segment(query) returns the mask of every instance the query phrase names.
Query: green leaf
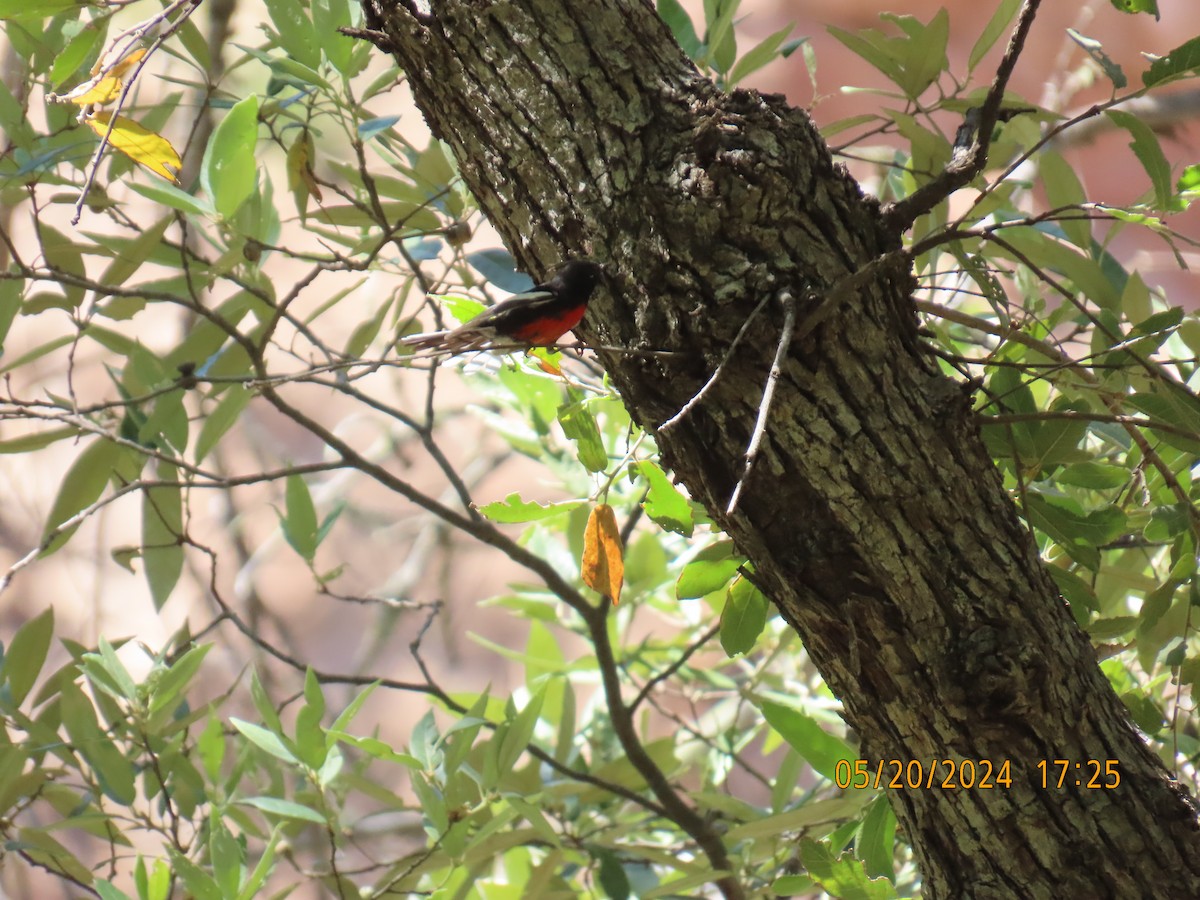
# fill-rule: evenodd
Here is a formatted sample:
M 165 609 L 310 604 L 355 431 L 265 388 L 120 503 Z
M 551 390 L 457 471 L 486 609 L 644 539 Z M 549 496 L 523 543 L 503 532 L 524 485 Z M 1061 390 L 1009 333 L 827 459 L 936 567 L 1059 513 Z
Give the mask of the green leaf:
M 75 683 L 67 682 L 60 692 L 60 704 L 62 720 L 74 748 L 91 766 L 103 792 L 111 799 L 124 806 L 131 804 L 136 796 L 133 764 L 109 735 L 100 729 L 92 703 Z
M 949 23 L 947 11 L 942 7 L 926 26 L 914 17 L 883 13 L 880 18 L 893 24 L 902 32 L 902 36 L 892 37 L 874 29 L 863 29 L 854 33 L 831 27 L 828 31 L 853 52 L 878 69 L 910 98 L 914 100 L 948 68 L 946 50 L 949 34 Z
M 631 886 L 629 878 L 617 855 L 610 851 L 602 849 L 591 850 L 591 855 L 599 862 L 598 875 L 598 883 L 610 900 L 627 900 L 631 895 Z
M 1157 0 L 1110 0 L 1110 2 L 1115 9 L 1129 14 L 1148 13 L 1154 15 L 1155 19 L 1159 20 L 1159 11 L 1157 5 Z
M 104 879 L 99 879 L 93 885 L 97 893 L 101 900 L 133 900 L 128 895 L 116 887 L 110 882 Z
M 903 71 L 896 52 L 890 40 L 875 29 L 864 29 L 860 32 L 846 30 L 831 26 L 827 30 L 836 39 L 858 56 L 880 71 L 894 84 L 899 84 L 903 77 Z
M 968 71 L 973 71 L 983 57 L 1006 31 L 1021 5 L 1022 0 L 1001 0 L 969 54 L 968 65 Z
M 178 581 L 184 566 L 182 494 L 180 486 L 163 486 L 146 488 L 142 493 L 142 555 L 146 578 L 156 610 L 161 610 Z M 177 480 L 178 475 L 176 467 L 160 460 L 157 465 L 157 479 L 168 483 Z
M 872 877 L 884 877 L 894 881 L 896 848 L 895 835 L 897 822 L 887 796 L 881 793 L 871 804 L 861 825 L 855 844 L 855 853 L 863 863 L 866 873 Z
M 506 773 L 512 770 L 519 758 L 527 749 L 544 702 L 546 688 L 544 683 L 542 688 L 531 697 L 527 705 L 511 719 L 507 731 L 502 738 L 497 761 L 500 773 Z
M 1082 249 L 1090 251 L 1092 244 L 1092 224 L 1084 215 L 1082 207 L 1089 200 L 1073 168 L 1055 151 L 1044 151 L 1039 158 L 1043 185 L 1049 206 L 1054 210 L 1075 207 L 1078 218 L 1067 218 L 1060 222 L 1064 231 L 1073 244 Z M 1065 212 L 1064 216 L 1071 216 L 1072 212 Z
M 704 44 L 707 48 L 707 59 L 718 72 L 727 73 L 732 65 L 737 53 L 735 32 L 733 26 L 733 18 L 741 0 L 723 0 L 710 8 L 706 5 L 706 13 L 707 25 Z
M 79 0 L 38 0 L 34 4 L 27 0 L 0 0 L 0 19 L 44 19 L 64 11 L 81 7 L 84 3 Z
M 838 761 L 854 759 L 855 754 L 843 740 L 828 733 L 811 717 L 791 707 L 765 701 L 759 706 L 767 722 L 820 774 L 832 781 Z
M 132 676 L 117 656 L 114 647 L 103 637 L 99 637 L 98 652 L 85 654 L 83 658 L 85 672 L 94 686 L 108 691 L 115 699 L 132 702 L 137 699 L 138 691 Z
M 258 129 L 258 96 L 252 94 L 233 106 L 215 128 L 206 151 L 201 171 L 201 184 L 217 211 L 224 219 L 230 219 L 255 190 L 258 176 L 258 164 L 255 153 Z
M 295 765 L 299 762 L 297 758 L 276 733 L 260 726 L 235 717 L 230 717 L 230 724 L 252 743 L 270 755 L 284 762 Z
M 289 544 L 302 558 L 311 563 L 315 555 L 317 544 L 318 521 L 314 505 L 307 486 L 301 475 L 289 475 L 286 480 L 286 516 L 282 517 L 281 523 L 285 538 Z
M 93 880 L 93 875 L 83 863 L 63 845 L 43 829 L 30 827 L 20 827 L 16 833 L 16 840 L 5 849 L 19 850 L 33 866 L 45 868 L 49 873 L 63 875 L 82 886 L 89 886 Z
M 298 711 L 294 731 L 297 756 L 312 769 L 319 769 L 325 762 L 332 742 L 328 741 L 321 727 L 321 723 L 325 710 L 324 698 L 318 680 L 310 667 L 306 672 L 304 689 L 305 705 Z
M 1152 392 L 1140 392 L 1128 396 L 1126 400 L 1129 405 L 1150 417 L 1196 435 L 1196 439 L 1173 432 L 1151 429 L 1154 435 L 1166 444 L 1189 453 L 1200 453 L 1200 401 L 1186 389 L 1172 387 L 1170 382 L 1162 382 L 1160 390 Z
M 320 66 L 321 54 L 313 22 L 305 13 L 306 5 L 295 0 L 263 0 L 276 32 L 279 44 L 288 57 L 314 70 Z
M 1050 566 L 1048 569 L 1064 599 L 1071 607 L 1077 621 L 1085 625 L 1090 614 L 1099 610 L 1099 602 L 1091 585 L 1077 574 L 1057 566 Z
M 1200 37 L 1195 37 L 1172 50 L 1164 56 L 1154 61 L 1143 75 L 1144 87 L 1151 87 L 1173 78 L 1197 71 L 1200 67 Z
M 196 463 L 200 464 L 221 439 L 238 420 L 241 414 L 254 396 L 253 392 L 235 385 L 234 388 L 225 392 L 216 406 L 205 419 L 197 438 L 194 451 Z
M 1015 227 L 1003 230 L 1004 238 L 1025 257 L 1021 259 L 1002 248 L 996 247 L 997 254 L 1024 264 L 1030 263 L 1053 273 L 1065 276 L 1072 282 L 1074 289 L 1082 293 L 1093 303 L 1106 310 L 1120 309 L 1121 290 L 1098 261 L 1063 242 L 1055 240 L 1039 228 Z
M 205 771 L 211 781 L 215 781 L 219 778 L 226 748 L 224 730 L 220 720 L 211 712 L 209 718 L 197 741 L 196 748 Z
M 590 472 L 602 472 L 608 467 L 608 457 L 598 425 L 588 406 L 588 402 L 582 400 L 565 404 L 558 409 L 557 418 L 566 436 L 575 443 L 580 462 Z
M 214 810 L 208 819 L 208 860 L 215 880 L 218 884 L 224 897 L 232 897 L 236 896 L 244 861 L 242 851 L 218 812 Z
M 211 201 L 197 198 L 168 182 L 158 180 L 151 182 L 128 182 L 127 186 L 136 192 L 152 200 L 170 208 L 200 216 L 214 217 L 218 214 Z
M 378 303 L 374 314 L 360 323 L 353 331 L 347 341 L 343 354 L 351 359 L 361 357 L 366 351 L 377 336 L 391 307 L 391 302 Z
M 335 729 L 329 729 L 326 733 L 331 737 L 340 742 L 355 747 L 369 756 L 383 761 L 396 763 L 415 770 L 424 768 L 423 763 L 409 754 L 397 753 L 389 744 L 376 738 L 355 736 Z
M 53 607 L 47 607 L 42 613 L 24 623 L 13 636 L 3 658 L 3 678 L 7 681 L 9 693 L 13 707 L 19 706 L 28 694 L 37 678 L 45 661 L 53 633 L 54 623 Z
M 313 18 L 313 29 L 326 58 L 340 74 L 347 76 L 354 75 L 351 66 L 356 40 L 340 33 L 339 28 L 351 26 L 352 22 L 349 0 L 310 0 Z
M 65 475 L 46 521 L 41 540 L 45 548 L 41 553 L 42 557 L 51 555 L 63 546 L 75 532 L 79 523 L 73 524 L 60 533 L 54 534 L 63 524 L 97 501 L 120 464 L 129 458 L 129 451 L 114 442 L 98 437 L 80 454 Z
M 862 862 L 847 854 L 835 858 L 828 844 L 803 837 L 799 845 L 801 859 L 810 876 L 833 897 L 861 900 L 891 900 L 897 896 L 893 885 L 885 878 L 872 879 L 867 875 Z
M 1117 507 L 1109 507 L 1086 514 L 1079 513 L 1067 499 L 1043 495 L 1031 490 L 1025 493 L 1024 513 L 1030 524 L 1047 535 L 1076 561 L 1094 571 L 1098 570 L 1100 560 L 1097 548 L 1114 540 L 1123 530 L 1126 519 L 1125 513 Z
M 1128 131 L 1133 138 L 1130 145 L 1151 180 L 1155 194 L 1155 208 L 1161 210 L 1169 209 L 1173 194 L 1172 189 L 1170 166 L 1153 131 L 1139 118 L 1131 114 L 1114 109 L 1108 110 L 1106 114 L 1114 124 Z
M 109 16 L 96 20 L 83 27 L 66 45 L 55 58 L 50 71 L 50 80 L 57 90 L 83 66 L 92 62 L 99 54 L 108 30 Z
M 658 14 L 668 26 L 677 42 L 690 59 L 697 60 L 700 55 L 702 44 L 697 35 L 690 17 L 677 0 L 658 0 L 657 7 Z
M 794 27 L 794 24 L 789 24 L 766 38 L 742 56 L 733 67 L 726 79 L 726 87 L 731 88 L 751 74 L 782 55 L 779 49 Z
M 771 889 L 774 894 L 781 897 L 802 896 L 807 896 L 811 893 L 814 883 L 809 877 L 802 875 L 786 875 L 777 878 L 772 882 Z
M 1059 483 L 1096 490 L 1103 490 L 1119 488 L 1129 483 L 1132 476 L 1128 469 L 1118 466 L 1086 461 L 1065 466 L 1056 473 L 1055 480 Z
M 647 459 L 635 464 L 636 471 L 648 482 L 648 493 L 642 505 L 646 513 L 657 525 L 665 530 L 690 538 L 694 530 L 694 517 L 691 505 L 657 464 Z
M 119 244 L 111 244 L 115 251 L 114 259 L 100 276 L 99 280 L 101 284 L 123 286 L 128 280 L 160 246 L 167 227 L 175 221 L 174 215 L 167 215 L 143 231 L 133 240 Z
M 741 555 L 735 555 L 735 547 L 732 541 L 720 541 L 703 549 L 685 566 L 676 583 L 676 597 L 681 600 L 701 598 L 724 587 L 736 573 L 745 560 Z
M 579 500 L 542 504 L 522 500 L 518 493 L 511 493 L 502 501 L 497 501 L 477 508 L 478 512 L 492 521 L 503 523 L 522 523 L 540 521 L 564 514 L 583 505 L 587 501 Z
M 171 858 L 171 865 L 175 875 L 179 877 L 189 896 L 193 900 L 226 900 L 211 874 L 201 868 L 189 859 L 172 845 L 167 844 L 166 849 Z
M 254 900 L 261 895 L 263 886 L 273 870 L 278 845 L 282 836 L 281 827 L 277 826 L 272 832 L 253 870 L 241 886 L 235 900 Z
M 155 678 L 147 681 L 151 688 L 149 699 L 149 709 L 152 715 L 161 712 L 170 712 L 177 706 L 176 702 L 190 685 L 205 657 L 214 645 L 206 644 L 193 647 Z
M 25 280 L 18 278 L 0 280 L 0 352 L 4 351 L 3 346 L 13 322 L 22 308 L 22 297 L 25 286 Z
M 1108 617 L 1096 620 L 1087 625 L 1086 631 L 1093 642 L 1111 641 L 1132 634 L 1142 620 L 1137 616 L 1127 615 Z
M 744 576 L 738 576 L 730 586 L 720 620 L 720 640 L 723 648 L 729 657 L 748 652 L 753 648 L 767 621 L 770 603 L 766 596 Z
M 78 243 L 47 224 L 41 223 L 36 232 L 40 239 L 43 254 L 48 266 L 78 279 L 87 279 L 87 274 Z M 82 301 L 85 294 L 85 288 L 78 284 L 59 283 L 70 307 L 77 307 Z

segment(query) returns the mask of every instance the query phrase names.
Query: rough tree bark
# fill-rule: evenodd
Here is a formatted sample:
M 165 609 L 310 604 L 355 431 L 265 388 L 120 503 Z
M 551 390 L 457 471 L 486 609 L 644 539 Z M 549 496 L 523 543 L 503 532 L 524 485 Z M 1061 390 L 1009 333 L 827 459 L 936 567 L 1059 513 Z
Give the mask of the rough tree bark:
M 901 789 L 889 794 L 932 898 L 1200 897 L 1200 846 L 1194 805 L 1137 736 L 1053 584 L 980 441 L 966 390 L 938 374 L 917 338 L 908 261 L 871 200 L 836 166 L 805 113 L 752 91 L 721 92 L 695 71 L 649 4 L 636 0 L 436 0 L 431 10 L 399 0 L 366 0 L 369 37 L 396 57 L 433 132 L 453 148 L 466 181 L 510 247 L 535 275 L 566 256 L 590 255 L 612 264 L 612 286 L 590 309 L 582 334 L 595 344 L 677 351 L 671 358 L 602 353 L 602 359 L 636 421 L 656 435 L 666 462 L 755 564 L 756 579 L 804 641 L 871 761 L 964 759 L 1011 762 L 1012 787 L 987 790 Z M 783 322 L 782 289 L 796 298 L 800 325 L 782 368 L 761 454 L 732 515 L 724 512 L 738 481 Z M 1118 789 L 1042 788 L 1037 762 L 1117 760 Z M 724 359 L 724 371 L 701 401 L 669 429 L 659 428 L 690 400 Z

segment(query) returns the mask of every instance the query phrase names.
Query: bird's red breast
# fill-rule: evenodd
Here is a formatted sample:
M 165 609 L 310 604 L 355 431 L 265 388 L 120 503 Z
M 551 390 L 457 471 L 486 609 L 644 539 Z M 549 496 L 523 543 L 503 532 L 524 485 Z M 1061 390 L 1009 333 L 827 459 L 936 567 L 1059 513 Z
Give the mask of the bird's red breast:
M 584 302 L 569 307 L 547 311 L 543 314 L 526 322 L 521 323 L 509 333 L 504 330 L 503 323 L 497 323 L 496 332 L 517 341 L 536 346 L 553 344 L 564 334 L 574 328 L 582 320 L 588 304 Z

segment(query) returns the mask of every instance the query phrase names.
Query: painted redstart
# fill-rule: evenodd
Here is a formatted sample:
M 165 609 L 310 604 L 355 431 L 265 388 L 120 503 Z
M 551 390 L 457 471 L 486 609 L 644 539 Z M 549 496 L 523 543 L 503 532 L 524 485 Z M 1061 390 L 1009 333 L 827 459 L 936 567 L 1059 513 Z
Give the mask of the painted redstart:
M 514 295 L 452 330 L 412 335 L 401 339 L 400 343 L 422 350 L 455 353 L 487 349 L 494 346 L 515 345 L 534 347 L 551 345 L 582 320 L 592 294 L 603 273 L 601 264 L 588 260 L 571 260 L 562 265 L 550 279 L 526 292 Z

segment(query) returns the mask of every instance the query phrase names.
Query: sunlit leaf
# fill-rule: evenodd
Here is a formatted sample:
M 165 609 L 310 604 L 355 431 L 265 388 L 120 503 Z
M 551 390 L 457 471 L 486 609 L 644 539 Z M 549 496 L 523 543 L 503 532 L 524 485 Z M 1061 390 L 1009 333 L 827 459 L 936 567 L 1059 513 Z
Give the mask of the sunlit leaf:
M 730 586 L 720 620 L 720 641 L 727 655 L 731 657 L 748 652 L 753 648 L 767 621 L 770 603 L 766 597 L 746 576 L 738 576 Z
M 835 778 L 835 769 L 839 761 L 853 759 L 855 754 L 846 742 L 824 730 L 813 718 L 794 708 L 771 702 L 763 702 L 760 708 L 766 720 L 818 773 L 831 780 Z
M 1154 60 L 1150 67 L 1143 75 L 1144 87 L 1151 87 L 1168 80 L 1200 69 L 1200 37 L 1196 37 L 1175 48 L 1161 58 Z
M 744 557 L 737 555 L 732 541 L 720 541 L 703 549 L 685 566 L 676 582 L 676 595 L 678 599 L 694 599 L 703 597 L 725 586 L 745 561 Z
M 567 403 L 558 409 L 557 418 L 567 438 L 574 442 L 581 463 L 589 472 L 602 472 L 608 467 L 608 457 L 598 425 L 586 400 Z
M 258 162 L 255 152 L 258 129 L 258 95 L 251 94 L 233 106 L 215 128 L 209 142 L 201 169 L 201 184 L 219 214 L 226 219 L 231 218 L 254 191 L 258 177 Z
M 1157 0 L 1110 0 L 1111 5 L 1117 10 L 1131 14 L 1146 13 L 1153 14 L 1157 21 L 1159 17 L 1159 11 L 1157 5 Z
M 897 896 L 894 886 L 887 878 L 871 878 L 865 871 L 863 862 L 848 853 L 835 857 L 828 844 L 803 837 L 800 842 L 800 855 L 808 874 L 833 897 L 853 897 L 859 900 L 891 900 Z
M 104 105 L 117 99 L 123 88 L 125 75 L 145 56 L 146 50 L 142 48 L 137 48 L 103 73 L 86 82 L 65 95 L 53 95 L 50 99 L 72 102 L 80 106 L 93 105 Z
M 652 461 L 647 460 L 637 463 L 636 469 L 648 482 L 648 492 L 643 505 L 648 516 L 663 529 L 691 538 L 695 525 L 691 504 L 673 484 L 660 467 Z
M 182 160 L 169 141 L 156 133 L 123 116 L 116 116 L 114 121 L 111 113 L 107 111 L 98 111 L 84 120 L 101 139 L 107 134 L 110 145 L 168 181 L 175 181 L 182 166 Z M 113 125 L 109 131 L 110 121 Z
M 523 500 L 518 493 L 511 493 L 502 501 L 497 501 L 477 508 L 480 513 L 493 521 L 505 523 L 521 523 L 539 521 L 563 514 L 582 505 L 582 500 L 560 502 L 544 504 Z

